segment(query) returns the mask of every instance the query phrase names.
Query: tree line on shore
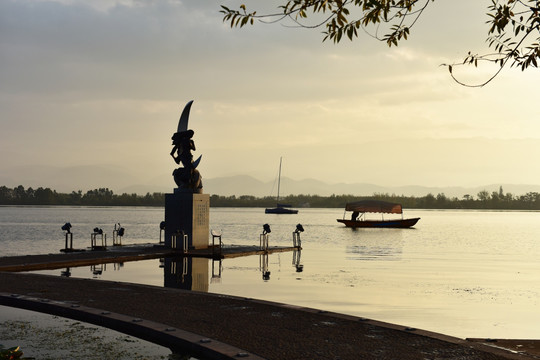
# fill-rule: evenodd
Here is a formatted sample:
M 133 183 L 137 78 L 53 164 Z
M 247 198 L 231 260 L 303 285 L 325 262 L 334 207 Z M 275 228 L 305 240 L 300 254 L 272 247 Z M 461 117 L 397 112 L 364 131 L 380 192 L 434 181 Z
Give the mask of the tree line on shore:
M 418 197 L 383 193 L 376 193 L 370 196 L 338 195 L 325 196 L 313 195 L 291 195 L 281 198 L 282 203 L 290 204 L 295 207 L 330 208 L 343 208 L 346 203 L 366 199 L 381 200 L 403 204 L 403 208 L 418 209 L 490 209 L 513 210 L 540 210 L 540 192 L 529 192 L 523 195 L 506 194 L 500 186 L 499 191 L 488 192 L 484 189 L 474 196 L 465 194 L 462 198 L 448 197 L 443 192 L 436 195 L 430 194 Z M 11 188 L 0 186 L 0 205 L 55 205 L 78 206 L 164 206 L 165 194 L 159 192 L 143 195 L 124 193 L 120 195 L 114 194 L 112 190 L 105 188 L 90 190 L 84 193 L 80 190 L 69 193 L 59 193 L 49 188 L 25 188 L 21 185 Z M 274 197 L 257 197 L 249 195 L 230 196 L 210 195 L 210 203 L 212 207 L 274 207 L 276 203 Z

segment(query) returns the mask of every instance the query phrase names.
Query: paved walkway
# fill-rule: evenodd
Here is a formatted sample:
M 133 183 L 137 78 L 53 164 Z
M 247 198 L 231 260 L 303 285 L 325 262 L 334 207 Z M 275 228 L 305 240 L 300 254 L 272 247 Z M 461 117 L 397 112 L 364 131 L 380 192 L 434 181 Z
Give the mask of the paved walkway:
M 185 338 L 181 345 L 191 344 L 191 350 L 195 354 L 201 346 L 215 341 L 218 349 L 223 349 L 222 358 L 307 359 L 465 359 L 539 359 L 537 342 L 533 342 L 527 353 L 520 354 L 495 347 L 429 332 L 345 315 L 249 299 L 175 289 L 97 280 L 68 278 L 44 275 L 0 272 L 0 303 L 29 308 L 33 303 L 37 308 L 44 304 L 61 304 L 64 308 L 81 309 L 89 314 L 87 319 L 94 323 L 108 324 L 107 319 L 114 314 L 124 318 L 123 325 L 132 328 L 147 321 L 156 328 L 163 327 L 161 335 L 153 333 L 154 340 L 166 337 L 165 330 L 178 330 L 179 338 Z M 488 345 L 498 345 L 492 341 Z

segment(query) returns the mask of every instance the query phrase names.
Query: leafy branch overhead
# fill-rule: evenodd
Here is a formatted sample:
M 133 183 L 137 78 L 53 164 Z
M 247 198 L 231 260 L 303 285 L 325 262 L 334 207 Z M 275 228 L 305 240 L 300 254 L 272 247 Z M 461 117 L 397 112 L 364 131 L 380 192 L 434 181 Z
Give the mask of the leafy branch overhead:
M 248 11 L 245 5 L 241 5 L 238 11 L 222 5 L 223 22 L 230 23 L 231 27 L 243 27 L 248 24 L 253 25 L 255 20 L 265 23 L 277 23 L 289 20 L 296 26 L 310 29 L 323 28 L 323 41 L 330 40 L 337 44 L 343 39 L 355 40 L 359 36 L 359 32 L 363 32 L 390 46 L 398 46 L 399 42 L 408 38 L 411 30 L 426 8 L 436 0 L 283 0 L 283 5 L 277 6 L 275 13 L 259 14 L 255 11 Z M 495 78 L 506 65 L 518 67 L 524 70 L 530 67 L 538 67 L 540 55 L 540 0 L 493 0 L 487 8 L 489 30 L 486 40 L 493 53 L 479 55 L 469 52 L 462 63 L 446 64 L 454 80 L 463 85 L 471 86 L 458 81 L 454 76 L 453 67 L 459 65 L 472 65 L 477 66 L 480 61 L 495 63 L 500 67 L 492 77 L 478 86 L 483 86 Z

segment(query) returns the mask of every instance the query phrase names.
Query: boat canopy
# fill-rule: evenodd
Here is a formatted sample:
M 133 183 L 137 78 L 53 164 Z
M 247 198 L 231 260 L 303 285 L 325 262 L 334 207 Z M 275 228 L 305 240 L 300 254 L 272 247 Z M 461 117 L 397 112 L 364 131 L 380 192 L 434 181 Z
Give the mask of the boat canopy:
M 374 200 L 361 200 L 363 201 L 351 202 L 346 204 L 345 211 L 354 211 L 362 213 L 368 212 L 377 213 L 402 214 L 402 208 L 401 204 L 389 203 L 389 202 Z

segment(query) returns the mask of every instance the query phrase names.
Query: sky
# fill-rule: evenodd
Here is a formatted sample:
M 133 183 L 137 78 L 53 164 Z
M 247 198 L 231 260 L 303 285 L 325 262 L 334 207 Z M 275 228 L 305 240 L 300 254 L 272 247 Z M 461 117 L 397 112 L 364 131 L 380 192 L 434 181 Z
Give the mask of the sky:
M 468 52 L 486 53 L 487 7 L 491 0 L 437 0 L 431 3 L 411 32 L 410 39 L 393 48 L 364 35 L 354 41 L 322 42 L 322 29 L 305 29 L 275 24 L 262 24 L 235 30 L 221 20 L 220 4 L 237 9 L 239 1 L 119 0 L 0 0 L 0 169 L 3 186 L 28 185 L 48 169 L 116 168 L 125 183 L 172 182 L 171 136 L 175 132 L 182 108 L 193 99 L 189 127 L 195 131 L 196 156 L 203 155 L 199 168 L 204 179 L 245 174 L 267 182 L 275 178 L 280 160 L 283 156 L 283 176 L 298 180 L 310 178 L 332 183 L 371 183 L 386 186 L 416 185 L 433 186 L 479 186 L 485 184 L 540 184 L 540 110 L 537 99 L 538 69 L 506 69 L 492 82 L 483 88 L 467 88 L 454 83 L 443 63 L 460 62 Z M 461 67 L 454 70 L 464 82 L 476 83 L 487 79 L 494 69 Z M 258 0 L 247 3 L 261 13 L 280 3 L 276 1 Z

